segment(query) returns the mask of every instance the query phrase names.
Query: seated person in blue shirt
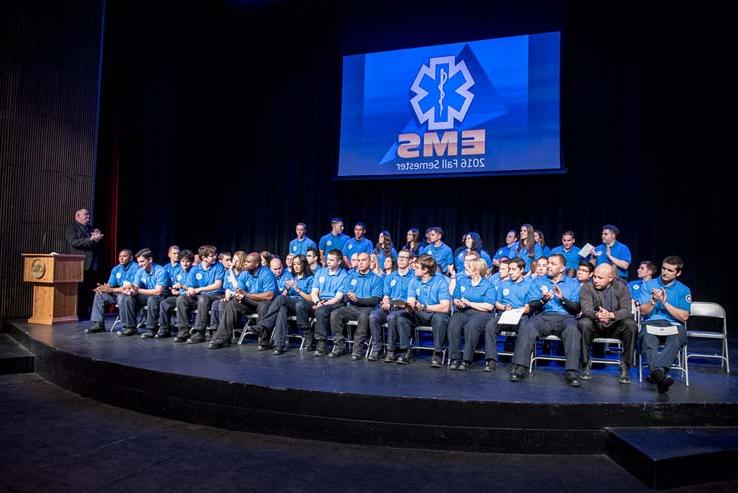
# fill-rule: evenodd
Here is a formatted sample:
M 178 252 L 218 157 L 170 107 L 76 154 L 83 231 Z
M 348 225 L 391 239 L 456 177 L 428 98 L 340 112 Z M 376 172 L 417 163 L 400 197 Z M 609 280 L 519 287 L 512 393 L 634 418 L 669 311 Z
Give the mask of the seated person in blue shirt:
M 358 259 L 359 253 L 353 253 L 350 258 L 349 268 L 349 272 L 354 271 L 357 269 L 358 265 Z
M 476 252 L 486 263 L 488 270 L 489 270 L 493 267 L 492 260 L 487 252 L 483 248 L 483 244 L 481 238 L 477 232 L 469 232 L 462 236 L 462 246 L 458 247 L 454 252 L 454 267 L 458 273 L 464 272 L 464 263 L 466 255 L 471 251 Z
M 329 251 L 326 257 L 326 267 L 322 268 L 315 273 L 311 292 L 312 308 L 314 312 L 316 348 L 313 356 L 324 356 L 328 354 L 327 347 L 327 339 L 330 328 L 330 318 L 331 312 L 343 306 L 344 290 L 344 281 L 347 276 L 347 271 L 341 268 L 342 260 L 342 252 L 336 249 Z
M 159 315 L 160 304 L 169 287 L 170 278 L 164 267 L 154 264 L 151 250 L 146 248 L 137 252 L 135 256 L 139 267 L 133 282 L 128 287 L 124 287 L 122 294 L 119 298 L 120 317 L 124 328 L 118 335 L 123 336 L 129 336 L 137 334 L 137 310 L 143 306 L 147 306 L 146 318 L 147 338 L 153 338 L 158 330 L 157 326 Z
M 411 252 L 414 258 L 418 256 L 422 245 L 419 238 L 420 234 L 419 230 L 416 228 L 410 228 L 406 234 L 406 242 L 402 249 L 406 250 Z
M 370 253 L 363 252 L 358 254 L 358 262 L 356 270 L 350 271 L 344 281 L 343 288 L 345 305 L 331 312 L 330 317 L 330 325 L 333 337 L 334 347 L 328 357 L 335 358 L 342 355 L 346 346 L 343 333 L 348 321 L 358 321 L 353 337 L 354 341 L 351 359 L 355 361 L 363 358 L 363 348 L 369 334 L 369 316 L 381 299 L 383 294 L 383 284 L 382 279 L 370 270 Z M 375 359 L 380 358 L 377 353 Z
M 644 284 L 652 280 L 656 274 L 657 268 L 655 264 L 649 260 L 641 261 L 637 270 L 637 280 L 629 282 L 628 285 L 633 300 L 638 301 L 640 298 L 641 289 Z
M 398 254 L 396 249 L 394 248 L 391 236 L 389 232 L 384 230 L 379 233 L 378 240 L 374 248 L 373 253 L 376 255 L 377 263 L 380 269 L 383 269 L 385 260 L 387 257 L 396 259 Z
M 335 249 L 342 251 L 344 245 L 349 239 L 348 235 L 343 234 L 344 226 L 342 219 L 337 217 L 331 218 L 331 232 L 321 237 L 318 245 L 319 251 L 319 261 L 323 267 L 326 265 L 326 256 L 328 251 Z M 313 266 L 313 272 L 317 272 L 317 268 Z M 309 259 L 308 259 L 312 267 L 313 264 Z
M 378 267 L 381 267 L 381 272 L 380 277 L 384 278 L 390 275 L 398 269 L 397 258 L 387 257 L 384 260 L 384 264 Z
M 296 238 L 291 241 L 289 245 L 289 253 L 294 255 L 303 254 L 303 255 L 307 252 L 307 248 L 312 247 L 317 248 L 317 244 L 313 240 L 306 236 L 307 225 L 304 223 L 298 223 L 295 228 L 296 234 Z
M 241 322 L 244 315 L 249 314 L 258 314 L 260 322 L 266 316 L 277 289 L 275 277 L 271 270 L 261 264 L 261 255 L 256 252 L 251 252 L 246 257 L 244 271 L 238 276 L 238 287 L 231 302 L 227 304 L 215 335 L 209 345 L 210 349 L 218 349 L 230 344 L 233 331 Z M 257 325 L 258 339 L 258 350 L 265 350 L 270 348 L 271 328 Z
M 595 248 L 592 254 L 591 262 L 596 266 L 605 263 L 611 264 L 616 266 L 618 270 L 618 276 L 627 280 L 627 270 L 632 260 L 631 254 L 629 248 L 624 244 L 617 241 L 617 237 L 619 234 L 619 230 L 615 225 L 607 224 L 602 227 L 602 233 L 601 235 L 603 243 Z
M 169 260 L 167 264 L 164 267 L 171 279 L 174 275 L 174 271 L 179 267 L 180 247 L 177 245 L 171 245 L 168 249 L 167 256 Z
M 563 338 L 566 360 L 566 370 L 565 375 L 567 383 L 573 387 L 580 387 L 579 371 L 581 347 L 581 335 L 577 326 L 576 316 L 581 312 L 579 300 L 580 286 L 577 281 L 564 275 L 565 258 L 560 255 L 552 255 L 549 259 L 548 272 L 547 276 L 533 279 L 525 300 L 532 315 L 519 323 L 518 335 L 513 360 L 514 365 L 510 379 L 514 382 L 520 381 L 524 378 L 530 364 L 531 355 L 537 338 L 553 335 Z
M 352 268 L 351 263 L 351 259 L 352 255 L 363 252 L 371 254 L 373 247 L 371 241 L 364 237 L 366 232 L 366 228 L 363 222 L 357 222 L 354 228 L 354 233 L 355 237 L 348 240 L 344 245 L 342 251 L 344 265 L 348 268 Z
M 492 259 L 493 265 L 497 266 L 502 257 L 511 258 L 513 257 L 513 253 L 511 248 L 515 245 L 518 240 L 517 234 L 515 230 L 511 230 L 507 232 L 505 240 L 505 245 L 497 249 Z
M 551 250 L 545 243 L 545 237 L 543 231 L 539 229 L 534 229 L 534 239 L 537 244 L 541 246 L 543 256 L 547 257 L 551 254 Z
M 580 248 L 575 245 L 575 236 L 573 231 L 567 230 L 562 234 L 561 245 L 555 247 L 551 250 L 550 254 L 560 254 L 564 256 L 566 260 L 566 269 L 572 269 L 576 270 L 582 258 L 579 254 Z
M 305 255 L 307 261 L 313 273 L 317 272 L 322 266 L 320 262 L 320 254 L 316 248 L 308 248 L 308 249 Z
M 498 314 L 490 318 L 484 328 L 485 338 L 485 371 L 491 372 L 496 370 L 498 361 L 497 336 L 501 331 L 512 332 L 517 332 L 520 323 L 525 318 L 528 308 L 526 302 L 532 279 L 524 277 L 525 261 L 519 258 L 508 260 L 509 278 L 502 281 L 498 286 L 495 307 Z M 523 308 L 524 312 L 518 324 L 514 325 L 506 324 L 500 325 L 499 320 L 503 311 Z
M 302 331 L 304 340 L 303 347 L 308 351 L 313 343 L 313 334 L 309 319 L 312 305 L 311 293 L 313 281 L 313 274 L 304 255 L 297 255 L 293 261 L 293 268 L 290 277 L 285 283 L 285 287 L 281 294 L 273 300 L 266 315 L 261 319 L 259 324 L 269 329 L 273 328 L 274 338 L 274 355 L 279 355 L 285 352 L 288 329 L 288 319 L 289 315 L 295 315 L 298 329 Z
M 159 312 L 159 329 L 157 333 L 154 337 L 158 339 L 171 337 L 170 318 L 176 308 L 178 296 L 186 294 L 186 282 L 188 274 L 194 262 L 194 253 L 190 250 L 185 249 L 179 253 L 180 263 L 179 267 L 174 269 L 170 279 L 171 285 L 168 290 L 170 295 L 161 301 Z
M 220 252 L 218 255 L 218 260 L 223 266 L 226 271 L 232 268 L 232 254 L 229 252 Z
M 410 311 L 408 317 L 399 317 L 398 321 L 400 334 L 410 334 L 415 325 L 432 326 L 433 340 L 433 354 L 430 366 L 436 368 L 440 368 L 442 364 L 442 353 L 447 331 L 451 306 L 451 297 L 445 276 L 440 273 L 435 259 L 430 254 L 424 254 L 417 259 L 415 273 L 417 277 L 409 282 L 406 310 Z
M 676 279 L 682 274 L 684 263 L 679 256 L 668 256 L 662 261 L 661 276 L 644 284 L 640 291 L 641 330 L 639 336 L 642 354 L 650 370 L 648 381 L 657 385 L 659 393 L 666 393 L 674 381 L 667 373 L 674 362 L 678 353 L 687 342 L 687 333 L 685 324 L 689 317 L 691 308 L 691 292 L 689 288 Z M 648 333 L 647 326 L 657 326 L 661 327 L 676 326 L 679 333 L 673 335 L 659 336 Z M 664 345 L 663 349 L 659 351 L 660 344 Z
M 217 251 L 215 247 L 210 245 L 203 245 L 197 250 L 201 262 L 191 268 L 186 282 L 187 286 L 185 294 L 177 298 L 177 313 L 178 333 L 174 342 L 182 342 L 186 341 L 191 344 L 205 342 L 205 332 L 209 319 L 209 308 L 215 300 L 223 298 L 224 294 L 223 283 L 225 272 L 224 265 L 217 261 Z M 195 309 L 197 310 L 194 326 L 190 327 L 190 316 Z
M 456 308 L 449 321 L 448 329 L 450 369 L 464 371 L 471 368 L 475 349 L 494 308 L 496 294 L 495 289 L 491 282 L 486 278 L 487 268 L 486 262 L 480 257 L 467 258 L 465 265 L 465 276 L 460 276 L 457 280 L 453 296 L 453 302 Z M 460 347 L 462 332 L 464 336 L 464 344 L 463 361 L 461 361 L 461 352 Z
M 490 280 L 495 288 L 497 289 L 502 281 L 504 281 L 510 278 L 510 274 L 509 267 L 511 260 L 506 257 L 502 257 L 499 261 L 498 266 L 498 270 L 491 277 L 490 275 Z
M 228 254 L 227 261 L 223 261 L 223 253 L 220 254 L 221 262 L 226 269 L 223 282 L 224 298 L 216 300 L 212 303 L 210 311 L 210 322 L 207 330 L 210 340 L 217 329 L 219 325 L 227 304 L 233 300 L 234 295 L 238 288 L 238 278 L 245 269 L 247 253 L 243 251 L 237 251 L 232 256 Z
M 421 255 L 428 254 L 432 256 L 436 262 L 440 272 L 444 274 L 448 272 L 448 266 L 454 264 L 454 258 L 453 253 L 450 247 L 442 241 L 444 233 L 443 228 L 436 226 L 427 229 L 427 237 L 429 244 L 424 247 L 422 247 L 420 251 Z
M 108 282 L 104 284 L 98 284 L 94 291 L 95 295 L 91 312 L 91 326 L 84 332 L 91 333 L 101 332 L 105 331 L 103 314 L 107 305 L 118 303 L 118 299 L 123 291 L 124 288 L 134 281 L 136 273 L 138 269 L 138 264 L 132 261 L 133 258 L 131 250 L 126 249 L 119 251 L 118 258 L 119 264 L 112 269 Z
M 401 250 L 398 255 L 397 262 L 397 269 L 384 277 L 383 282 L 383 296 L 381 304 L 370 313 L 369 324 L 372 341 L 372 346 L 368 360 L 373 361 L 378 360 L 382 350 L 382 325 L 387 323 L 387 352 L 384 362 L 389 363 L 407 364 L 408 359 L 406 354 L 410 347 L 410 333 L 400 334 L 397 321 L 397 317 L 407 314 L 404 308 L 407 298 L 407 292 L 410 281 L 414 278 L 414 271 L 409 267 L 412 256 L 412 252 L 408 250 Z M 396 349 L 399 336 L 400 357 L 396 357 Z
M 546 277 L 548 270 L 548 257 L 543 256 L 531 262 L 531 273 L 530 277 L 533 279 L 540 277 Z
M 593 276 L 594 271 L 594 267 L 590 262 L 583 261 L 578 265 L 576 272 L 576 279 L 580 286 L 584 285 L 585 283 L 590 282 Z
M 525 272 L 527 273 L 531 271 L 531 264 L 533 260 L 540 258 L 543 254 L 541 246 L 535 242 L 534 235 L 534 229 L 532 225 L 528 224 L 523 224 L 520 229 L 520 240 L 510 247 L 510 256 L 521 258 L 526 262 Z

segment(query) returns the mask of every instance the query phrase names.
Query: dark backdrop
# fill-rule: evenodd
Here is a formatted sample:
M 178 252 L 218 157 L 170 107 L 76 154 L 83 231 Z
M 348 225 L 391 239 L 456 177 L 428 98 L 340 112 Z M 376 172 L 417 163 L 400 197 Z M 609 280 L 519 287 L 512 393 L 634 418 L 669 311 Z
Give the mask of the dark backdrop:
M 366 222 L 371 240 L 385 227 L 398 239 L 411 226 L 442 225 L 453 248 L 466 230 L 479 231 L 491 249 L 501 242 L 506 231 L 528 221 L 546 232 L 549 245 L 555 245 L 563 229 L 574 229 L 580 243 L 598 243 L 601 225 L 616 223 L 634 258 L 631 277 L 639 259 L 661 260 L 666 254 L 679 254 L 687 260 L 683 281 L 692 287 L 694 298 L 731 304 L 727 255 L 727 168 L 733 157 L 718 151 L 718 143 L 730 138 L 723 123 L 725 75 L 727 36 L 721 26 L 723 14 L 687 6 L 680 10 L 651 6 L 517 2 L 427 1 L 421 2 L 228 2 L 196 7 L 162 3 L 110 2 L 107 12 L 103 80 L 101 158 L 98 164 L 98 222 L 119 235 L 109 248 L 149 246 L 162 254 L 172 241 L 191 248 L 207 242 L 225 250 L 264 248 L 284 253 L 297 221 L 307 221 L 313 240 L 327 232 L 329 217 L 340 214 L 349 230 L 356 219 Z M 562 33 L 562 150 L 568 174 L 559 175 L 399 181 L 334 181 L 340 133 L 341 55 L 560 29 Z

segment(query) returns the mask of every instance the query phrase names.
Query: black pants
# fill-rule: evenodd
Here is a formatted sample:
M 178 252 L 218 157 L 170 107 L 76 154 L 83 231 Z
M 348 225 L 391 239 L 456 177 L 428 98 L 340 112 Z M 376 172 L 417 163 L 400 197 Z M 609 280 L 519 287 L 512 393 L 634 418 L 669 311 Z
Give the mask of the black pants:
M 485 326 L 491 317 L 491 313 L 476 310 L 475 309 L 456 310 L 451 317 L 448 325 L 449 357 L 452 361 L 461 359 L 461 355 L 460 344 L 462 332 L 464 336 L 464 345 L 463 360 L 468 362 L 473 361 L 473 356 L 481 335 L 484 331 Z
M 549 312 L 544 312 L 519 322 L 518 338 L 513 359 L 513 363 L 529 368 L 532 352 L 537 338 L 552 335 L 560 337 L 564 343 L 567 370 L 578 371 L 580 362 L 581 342 L 581 334 L 578 329 L 576 319 L 571 315 Z
M 623 350 L 622 361 L 630 367 L 632 361 L 635 338 L 637 331 L 637 325 L 634 319 L 630 318 L 615 321 L 607 327 L 596 320 L 586 317 L 582 317 L 578 322 L 578 327 L 581 333 L 582 339 L 582 347 L 581 352 L 582 363 L 585 365 L 589 362 L 591 349 L 592 339 L 598 337 L 616 338 L 621 340 L 623 344 Z
M 261 301 L 257 302 L 245 298 L 242 303 L 234 299 L 231 299 L 224 302 L 224 306 L 223 315 L 220 320 L 218 328 L 214 336 L 214 340 L 219 341 L 229 341 L 232 336 L 234 330 L 242 323 L 242 319 L 244 315 L 257 313 L 261 319 L 266 314 L 269 308 L 271 301 Z M 268 337 L 265 341 L 268 342 Z M 265 342 L 261 339 L 260 342 Z
M 209 318 L 208 312 L 213 302 L 224 297 L 224 294 L 213 295 L 201 294 L 195 297 L 187 295 L 179 296 L 177 300 L 177 317 L 179 329 L 190 329 L 190 315 L 193 309 L 197 309 L 197 312 L 194 324 L 192 328 L 197 331 L 204 331 L 208 324 Z
M 352 305 L 347 305 L 331 312 L 330 317 L 330 325 L 334 343 L 339 343 L 343 342 L 343 332 L 346 322 L 351 321 L 357 321 L 358 324 L 354 333 L 354 348 L 360 348 L 367 338 L 369 333 L 369 316 L 375 307 L 363 307 Z
M 406 316 L 399 316 L 397 320 L 401 335 L 404 333 L 408 334 L 411 333 L 413 326 L 424 325 L 429 325 L 432 327 L 433 339 L 433 347 L 434 353 L 439 353 L 443 351 L 443 345 L 446 339 L 446 335 L 449 321 L 449 313 L 435 313 L 422 311 L 410 313 Z
M 502 330 L 518 332 L 520 326 L 527 317 L 526 314 L 522 316 L 517 325 L 506 325 L 508 324 L 499 325 L 500 314 L 495 316 L 491 317 L 485 326 L 485 359 L 498 361 L 497 340 L 498 335 Z

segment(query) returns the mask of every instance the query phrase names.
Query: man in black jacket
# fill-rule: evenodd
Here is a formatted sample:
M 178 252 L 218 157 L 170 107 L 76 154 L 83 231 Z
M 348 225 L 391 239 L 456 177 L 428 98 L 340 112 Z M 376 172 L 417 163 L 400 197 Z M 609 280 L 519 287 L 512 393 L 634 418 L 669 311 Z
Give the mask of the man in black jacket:
M 67 253 L 84 255 L 84 280 L 80 288 L 78 299 L 78 316 L 87 315 L 90 307 L 96 281 L 97 261 L 97 249 L 104 236 L 99 229 L 90 227 L 90 212 L 84 208 L 75 211 L 75 220 L 65 227 L 64 236 L 67 247 Z
M 590 350 L 593 337 L 613 337 L 619 339 L 623 342 L 623 351 L 618 381 L 623 384 L 630 383 L 629 370 L 633 352 L 635 336 L 637 332 L 636 322 L 632 316 L 632 304 L 630 292 L 625 282 L 616 277 L 616 270 L 611 264 L 601 264 L 595 268 L 591 282 L 584 283 L 580 292 L 580 302 L 582 310 L 582 316 L 577 324 L 582 335 L 582 361 L 584 369 L 582 375 L 583 380 L 591 380 L 591 369 Z

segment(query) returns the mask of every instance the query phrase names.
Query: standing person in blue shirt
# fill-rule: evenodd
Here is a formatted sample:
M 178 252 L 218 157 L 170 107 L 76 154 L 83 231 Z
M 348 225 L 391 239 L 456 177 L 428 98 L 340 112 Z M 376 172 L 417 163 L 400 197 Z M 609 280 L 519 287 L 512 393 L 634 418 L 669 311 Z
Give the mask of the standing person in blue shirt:
M 191 344 L 205 341 L 204 333 L 209 320 L 209 308 L 215 300 L 223 298 L 224 294 L 223 284 L 225 273 L 224 265 L 217 261 L 217 249 L 210 245 L 204 245 L 198 248 L 200 263 L 192 267 L 188 275 L 186 292 L 184 296 L 179 296 L 177 300 L 177 307 L 178 333 L 174 342 L 182 342 L 186 341 Z M 190 315 L 197 308 L 194 326 L 190 328 Z M 193 333 L 190 337 L 191 328 Z
M 260 321 L 266 314 L 277 289 L 275 277 L 271 270 L 261 264 L 261 255 L 257 252 L 251 252 L 246 257 L 244 268 L 238 278 L 238 287 L 232 300 L 226 306 L 216 332 L 208 347 L 212 349 L 218 349 L 230 344 L 233 331 L 241 322 L 243 315 L 255 313 L 259 315 Z M 259 350 L 267 350 L 270 346 L 269 341 L 271 333 L 264 327 L 257 326 Z
M 400 250 L 397 259 L 397 270 L 387 275 L 383 282 L 383 296 L 381 304 L 370 314 L 369 323 L 373 343 L 368 360 L 373 361 L 378 359 L 381 354 L 382 346 L 382 325 L 387 322 L 387 352 L 384 362 L 389 363 L 396 362 L 400 364 L 406 364 L 409 360 L 405 353 L 409 352 L 410 342 L 410 333 L 400 334 L 398 329 L 397 317 L 407 313 L 404 309 L 407 299 L 407 292 L 410 281 L 414 278 L 414 271 L 409 267 L 412 256 L 412 252 L 408 250 Z M 399 337 L 400 358 L 394 356 Z
M 627 270 L 632 260 L 631 253 L 628 247 L 624 244 L 617 241 L 617 237 L 619 234 L 619 230 L 615 225 L 607 224 L 602 227 L 602 233 L 601 235 L 603 243 L 595 248 L 592 254 L 593 258 L 590 261 L 596 266 L 605 263 L 611 264 L 616 266 L 618 270 L 618 275 L 620 278 L 627 279 Z
M 495 305 L 498 314 L 490 319 L 485 326 L 484 330 L 485 336 L 485 371 L 491 372 L 496 370 L 498 361 L 497 336 L 502 330 L 517 331 L 528 310 L 526 302 L 532 280 L 523 276 L 525 261 L 519 258 L 508 260 L 509 278 L 501 281 L 498 287 Z M 503 311 L 523 308 L 524 313 L 517 325 L 504 324 L 499 326 L 499 320 Z
M 523 224 L 520 229 L 520 239 L 510 247 L 511 258 L 514 257 L 522 258 L 526 263 L 525 271 L 529 273 L 531 266 L 532 260 L 540 258 L 543 254 L 541 246 L 535 242 L 533 225 L 527 224 Z
M 494 256 L 492 260 L 494 266 L 498 265 L 500 260 L 502 257 L 511 258 L 514 256 L 511 248 L 518 240 L 517 234 L 514 229 L 507 232 L 505 240 L 505 245 L 497 249 Z
M 644 284 L 640 291 L 640 309 L 642 317 L 642 326 L 639 336 L 642 354 L 650 370 L 648 381 L 657 385 L 659 393 L 666 393 L 674 380 L 667 374 L 677 355 L 687 341 L 687 333 L 685 324 L 689 317 L 692 302 L 690 289 L 676 279 L 682 274 L 684 262 L 680 256 L 668 256 L 662 261 L 661 276 Z M 676 326 L 679 333 L 673 335 L 659 336 L 647 332 L 648 325 L 661 327 Z M 664 344 L 663 350 L 659 351 L 659 344 Z
M 333 358 L 341 356 L 345 349 L 345 340 L 343 334 L 346 322 L 351 321 L 357 321 L 351 360 L 355 361 L 363 358 L 363 346 L 369 334 L 369 316 L 381 299 L 383 294 L 383 284 L 382 279 L 370 270 L 370 257 L 367 252 L 358 253 L 358 262 L 356 270 L 350 271 L 344 281 L 343 289 L 346 305 L 331 312 L 330 317 L 330 325 L 333 337 L 334 347 L 328 357 Z M 376 355 L 377 360 L 380 355 Z
M 180 247 L 177 245 L 172 245 L 168 247 L 167 256 L 169 260 L 164 267 L 170 277 L 170 281 L 172 279 L 175 270 L 179 267 Z
M 534 241 L 541 246 L 543 256 L 547 257 L 551 254 L 551 250 L 545 243 L 545 237 L 543 231 L 539 229 L 534 229 Z
M 575 245 L 575 236 L 573 231 L 567 230 L 562 234 L 561 245 L 555 247 L 551 250 L 550 254 L 559 254 L 564 256 L 566 260 L 566 269 L 572 269 L 576 270 L 579 264 L 582 259 L 579 255 L 580 248 Z
M 157 339 L 167 338 L 171 336 L 170 325 L 170 317 L 176 306 L 178 297 L 186 295 L 186 282 L 188 274 L 194 262 L 194 253 L 190 250 L 185 249 L 180 252 L 180 263 L 179 267 L 174 269 L 173 273 L 170 279 L 171 285 L 168 290 L 171 295 L 161 301 L 159 312 L 159 329 L 157 333 L 154 337 Z M 142 336 L 147 337 L 147 333 Z
M 89 333 L 103 332 L 105 331 L 103 314 L 107 305 L 114 304 L 118 302 L 117 298 L 123 293 L 123 289 L 133 282 L 138 268 L 138 264 L 132 261 L 132 252 L 128 249 L 124 249 L 119 252 L 118 257 L 119 264 L 112 269 L 108 282 L 104 284 L 98 284 L 94 291 L 95 294 L 92 307 L 90 320 L 93 324 L 84 332 Z
M 317 247 L 317 244 L 313 240 L 306 236 L 307 225 L 304 223 L 298 223 L 295 228 L 296 234 L 296 238 L 291 241 L 289 245 L 289 253 L 295 255 L 302 254 L 304 255 L 309 247 Z
M 420 250 L 421 255 L 428 254 L 432 256 L 440 270 L 441 273 L 447 273 L 449 265 L 454 265 L 454 258 L 453 253 L 450 247 L 442 241 L 444 233 L 443 228 L 434 225 L 433 227 L 429 228 L 426 236 L 429 242 L 429 244 Z
M 434 368 L 440 368 L 442 364 L 442 353 L 447 331 L 451 306 L 451 297 L 445 276 L 438 272 L 438 267 L 434 258 L 428 254 L 423 254 L 416 261 L 415 279 L 411 280 L 408 289 L 407 307 L 410 316 L 398 318 L 400 334 L 410 334 L 414 325 L 430 325 L 432 328 L 434 348 L 430 366 Z
M 483 243 L 479 234 L 475 232 L 470 232 L 463 235 L 462 240 L 462 246 L 458 247 L 454 252 L 454 264 L 456 272 L 460 273 L 464 272 L 464 264 L 465 258 L 468 252 L 473 251 L 477 253 L 486 263 L 488 270 L 492 268 L 492 260 L 488 253 L 483 248 Z
M 348 235 L 343 234 L 344 226 L 342 219 L 337 217 L 331 218 L 331 232 L 320 238 L 319 243 L 319 259 L 322 266 L 326 265 L 326 256 L 328 251 L 335 249 L 342 251 L 344 245 L 349 239 Z M 313 272 L 317 272 L 317 268 L 313 267 Z
M 137 334 L 137 310 L 143 306 L 147 307 L 146 319 L 147 337 L 153 338 L 158 329 L 159 309 L 162 298 L 166 293 L 170 283 L 170 278 L 164 267 L 154 264 L 151 249 L 145 248 L 135 254 L 139 268 L 133 281 L 129 286 L 124 288 L 122 294 L 119 298 L 119 307 L 123 330 L 117 334 L 121 336 L 129 336 Z
M 344 245 L 342 251 L 344 264 L 347 268 L 351 269 L 351 259 L 352 255 L 364 252 L 371 254 L 373 249 L 371 241 L 364 237 L 366 232 L 366 228 L 363 222 L 357 222 L 354 228 L 354 233 L 355 237 L 348 240 Z
M 580 285 L 576 280 L 564 275 L 565 258 L 560 255 L 553 255 L 549 258 L 548 275 L 533 280 L 526 298 L 529 313 L 536 313 L 529 318 L 520 322 L 513 361 L 514 365 L 510 378 L 514 382 L 520 381 L 524 378 L 530 364 L 531 355 L 537 338 L 542 336 L 555 335 L 563 339 L 566 359 L 566 370 L 565 375 L 567 383 L 573 387 L 580 387 L 579 371 L 581 347 L 581 334 L 578 328 L 576 317 L 581 311 L 579 301 Z
M 640 298 L 641 289 L 645 283 L 649 282 L 656 275 L 657 269 L 656 265 L 648 259 L 641 261 L 637 270 L 637 280 L 629 282 L 628 285 L 633 300 L 638 301 Z
M 384 230 L 379 233 L 378 240 L 374 248 L 373 252 L 376 256 L 377 260 L 377 264 L 380 270 L 384 268 L 384 262 L 387 257 L 395 259 L 397 258 L 397 251 L 393 245 L 391 236 L 389 232 Z
M 487 268 L 486 262 L 480 256 L 466 259 L 465 266 L 465 275 L 458 278 L 453 295 L 453 301 L 456 308 L 449 321 L 448 329 L 450 369 L 464 371 L 471 368 L 475 349 L 494 308 L 496 294 L 495 289 L 491 282 L 486 278 Z M 464 349 L 462 362 L 460 346 L 462 332 L 464 336 Z
M 347 271 L 341 268 L 342 258 L 342 252 L 333 248 L 326 256 L 326 266 L 315 273 L 311 292 L 312 308 L 314 312 L 316 348 L 313 356 L 324 356 L 328 354 L 327 347 L 327 339 L 330 328 L 330 316 L 332 311 L 342 307 L 344 294 L 343 289 Z

